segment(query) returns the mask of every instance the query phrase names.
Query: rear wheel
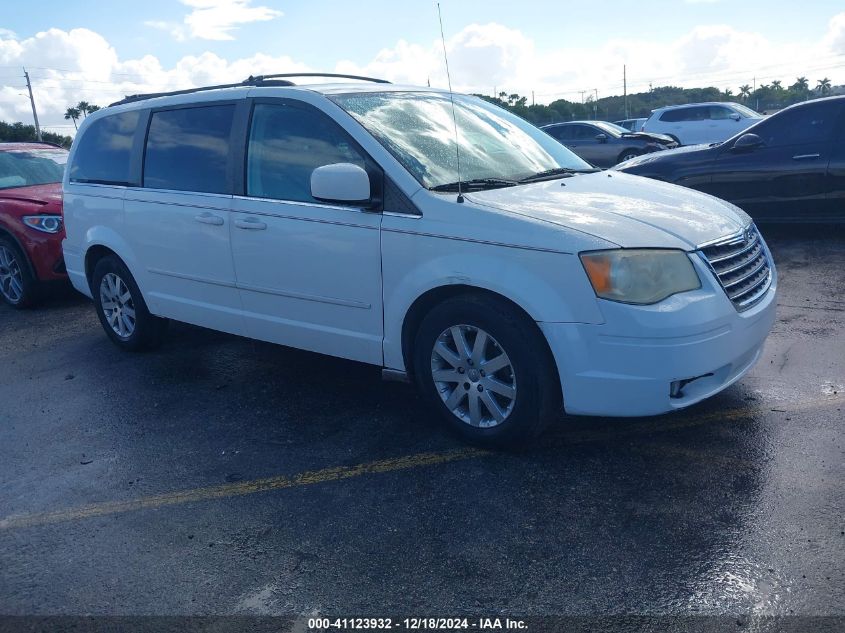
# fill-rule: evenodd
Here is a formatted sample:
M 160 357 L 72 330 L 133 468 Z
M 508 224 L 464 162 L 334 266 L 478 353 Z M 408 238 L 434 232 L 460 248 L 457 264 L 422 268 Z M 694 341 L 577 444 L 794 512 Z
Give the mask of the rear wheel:
M 39 283 L 31 274 L 24 255 L 13 241 L 7 238 L 0 238 L 0 297 L 12 307 L 21 309 L 31 307 L 36 303 L 39 297 Z
M 545 342 L 535 324 L 506 302 L 480 295 L 470 295 L 450 299 L 432 309 L 421 323 L 414 346 L 414 373 L 422 394 L 456 432 L 470 441 L 485 445 L 511 446 L 523 444 L 537 436 L 560 407 L 560 393 L 556 372 Z
M 92 292 L 97 313 L 103 327 L 110 339 L 121 348 L 130 351 L 138 351 L 155 348 L 161 343 L 168 321 L 151 314 L 135 281 L 125 264 L 116 257 L 110 255 L 103 258 L 96 264 L 92 278 Z

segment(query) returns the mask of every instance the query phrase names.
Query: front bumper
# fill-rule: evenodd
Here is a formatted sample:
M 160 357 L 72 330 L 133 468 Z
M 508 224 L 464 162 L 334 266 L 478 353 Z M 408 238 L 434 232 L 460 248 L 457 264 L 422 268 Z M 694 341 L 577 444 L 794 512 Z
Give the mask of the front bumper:
M 578 415 L 625 416 L 644 416 L 664 413 L 689 406 L 721 391 L 746 374 L 760 357 L 764 342 L 775 320 L 777 279 L 773 268 L 773 283 L 763 299 L 751 309 L 738 313 L 712 275 L 701 263 L 696 262 L 702 282 L 702 289 L 676 295 L 653 306 L 632 306 L 600 300 L 605 324 L 540 323 L 554 355 L 560 376 L 566 413 Z M 679 397 L 672 397 L 673 383 L 695 379 L 681 386 Z

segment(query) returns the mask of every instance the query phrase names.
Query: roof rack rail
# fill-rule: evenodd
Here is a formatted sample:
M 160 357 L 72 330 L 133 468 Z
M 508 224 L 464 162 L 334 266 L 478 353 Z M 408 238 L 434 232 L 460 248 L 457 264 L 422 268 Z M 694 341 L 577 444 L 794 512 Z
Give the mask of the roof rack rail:
M 292 81 L 288 81 L 282 78 L 295 77 L 320 77 L 352 79 L 377 83 L 389 84 L 387 80 L 355 75 L 328 73 L 284 73 L 278 74 L 251 76 L 239 83 L 214 85 L 175 91 L 128 95 L 123 99 L 108 105 L 110 107 L 158 97 L 180 95 L 219 89 L 249 86 L 273 85 L 278 86 L 291 86 L 295 85 Z
M 250 82 L 262 83 L 271 80 L 280 78 L 301 77 L 318 77 L 335 78 L 352 79 L 376 83 L 387 84 L 391 83 L 388 80 L 357 75 L 330 73 L 309 73 L 287 73 L 251 76 L 245 81 Z

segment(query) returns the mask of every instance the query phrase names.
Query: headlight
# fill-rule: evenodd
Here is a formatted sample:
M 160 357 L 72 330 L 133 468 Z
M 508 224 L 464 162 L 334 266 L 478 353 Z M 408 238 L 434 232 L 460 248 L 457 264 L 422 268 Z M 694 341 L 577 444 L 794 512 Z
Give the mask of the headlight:
M 62 217 L 55 215 L 38 215 L 34 216 L 25 216 L 22 221 L 29 227 L 39 231 L 51 234 L 56 234 L 62 229 Z
M 679 250 L 639 249 L 622 249 L 588 252 L 580 255 L 583 266 L 598 297 L 614 301 L 636 304 L 651 304 L 656 303 L 676 293 L 701 288 L 700 280 L 687 254 Z

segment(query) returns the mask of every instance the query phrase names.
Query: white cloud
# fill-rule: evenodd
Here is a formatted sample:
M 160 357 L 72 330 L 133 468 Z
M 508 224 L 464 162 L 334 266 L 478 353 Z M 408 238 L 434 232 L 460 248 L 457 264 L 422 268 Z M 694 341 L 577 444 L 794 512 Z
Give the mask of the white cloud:
M 252 0 L 181 0 L 182 3 L 193 10 L 185 16 L 182 23 L 154 20 L 145 21 L 143 25 L 169 33 L 177 41 L 184 41 L 189 38 L 212 40 L 234 40 L 232 33 L 239 25 L 275 19 L 282 16 L 282 12 L 264 6 L 250 7 Z
M 828 31 L 823 40 L 823 46 L 835 53 L 845 55 L 845 12 L 832 17 L 829 23 Z
M 267 21 L 282 16 L 281 12 L 265 6 L 251 7 L 251 0 L 181 0 L 181 2 L 194 10 L 183 19 L 191 37 L 210 40 L 230 40 L 234 39 L 231 33 L 238 25 L 262 21 Z
M 832 17 L 826 31 L 810 42 L 775 43 L 756 33 L 721 25 L 700 26 L 665 44 L 638 38 L 612 39 L 594 47 L 539 50 L 527 34 L 497 23 L 468 25 L 446 41 L 454 90 L 465 92 L 516 92 L 531 98 L 532 89 L 539 104 L 562 98 L 576 101 L 598 89 L 599 97 L 622 93 L 622 65 L 627 64 L 629 93 L 647 90 L 649 85 L 714 86 L 735 90 L 744 83 L 766 83 L 779 78 L 786 87 L 800 74 L 809 77 L 811 86 L 826 75 L 836 84 L 845 83 L 842 63 L 845 52 L 845 12 Z M 103 106 L 130 94 L 183 89 L 203 85 L 239 82 L 251 74 L 321 70 L 383 77 L 395 82 L 443 87 L 447 86 L 441 40 L 427 42 L 397 41 L 395 45 L 382 50 L 369 62 L 341 60 L 332 68 L 314 69 L 300 59 L 257 53 L 247 58 L 228 60 L 212 52 L 183 57 L 171 67 L 163 67 L 159 59 L 152 55 L 122 61 L 110 43 L 97 33 L 87 29 L 62 30 L 51 29 L 22 40 L 0 35 L 0 65 L 12 68 L 28 67 L 42 124 L 68 134 L 74 127 L 62 118 L 66 108 L 82 100 Z M 31 113 L 22 77 L 0 84 L 0 121 L 31 121 Z M 171 28 L 158 22 L 154 28 Z
M 171 22 L 150 20 L 144 22 L 144 25 L 155 29 L 167 32 L 177 41 L 184 41 L 186 38 L 185 28 L 180 24 Z
M 4 28 L 0 28 L 0 39 L 17 39 L 17 35 L 14 31 Z

